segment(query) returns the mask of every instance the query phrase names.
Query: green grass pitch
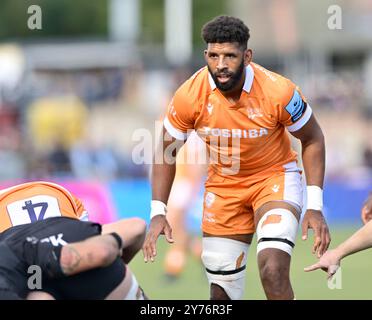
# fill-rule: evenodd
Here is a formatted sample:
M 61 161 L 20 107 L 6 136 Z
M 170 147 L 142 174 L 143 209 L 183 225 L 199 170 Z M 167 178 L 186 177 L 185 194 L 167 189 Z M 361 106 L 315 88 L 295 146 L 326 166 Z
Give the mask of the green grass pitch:
M 372 249 L 357 253 L 344 259 L 342 263 L 341 276 L 341 282 L 335 283 L 339 288 L 329 289 L 326 277 L 326 273 L 320 270 L 309 273 L 305 273 L 302 268 L 315 262 L 317 258 L 310 252 L 313 239 L 310 230 L 308 241 L 303 241 L 298 237 L 292 258 L 291 271 L 291 279 L 297 300 L 326 299 L 330 300 L 345 299 L 372 299 Z M 141 285 L 150 299 L 171 300 L 193 300 L 209 298 L 209 290 L 204 270 L 200 262 L 196 257 L 189 255 L 184 273 L 178 280 L 172 281 L 167 280 L 163 274 L 163 259 L 165 251 L 168 245 L 162 236 L 158 243 L 158 255 L 155 262 L 144 264 L 142 252 L 137 255 L 130 265 Z M 255 237 L 249 252 L 246 277 L 246 288 L 244 298 L 249 300 L 266 299 L 260 283 L 256 259 L 256 241 Z M 331 248 L 335 246 L 351 235 L 360 226 L 331 228 L 332 241 Z

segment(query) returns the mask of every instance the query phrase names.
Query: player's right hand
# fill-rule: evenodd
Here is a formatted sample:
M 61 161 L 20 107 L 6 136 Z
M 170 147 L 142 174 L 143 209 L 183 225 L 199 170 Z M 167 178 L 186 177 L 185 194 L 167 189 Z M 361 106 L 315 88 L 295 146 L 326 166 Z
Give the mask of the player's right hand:
M 146 262 L 150 261 L 153 262 L 155 257 L 157 253 L 156 248 L 156 243 L 158 238 L 160 234 L 165 234 L 166 239 L 169 243 L 173 243 L 174 241 L 172 237 L 172 230 L 165 216 L 163 215 L 156 215 L 151 219 L 150 226 L 145 239 L 142 250 L 143 250 L 144 260 Z
M 308 229 L 313 229 L 314 233 L 314 244 L 312 250 L 313 254 L 317 253 L 318 258 L 320 258 L 328 248 L 330 243 L 331 239 L 328 227 L 323 215 L 321 211 L 310 209 L 309 208 L 306 212 L 302 222 L 302 239 L 305 240 L 307 239 Z

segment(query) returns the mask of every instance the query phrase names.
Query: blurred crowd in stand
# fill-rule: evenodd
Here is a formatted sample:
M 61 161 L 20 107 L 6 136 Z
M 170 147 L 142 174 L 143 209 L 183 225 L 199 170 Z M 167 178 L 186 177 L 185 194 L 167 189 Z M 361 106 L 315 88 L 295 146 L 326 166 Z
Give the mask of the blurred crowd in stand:
M 7 82 L 6 77 L 0 77 L 0 160 L 4 165 L 0 166 L 0 179 L 37 179 L 50 177 L 107 180 L 144 177 L 148 176 L 148 163 L 134 164 L 132 152 L 134 147 L 143 141 L 134 138 L 134 133 L 140 130 L 148 130 L 151 138 L 144 141 L 144 146 L 151 151 L 156 140 L 155 133 L 155 120 L 160 120 L 175 88 L 192 74 L 198 68 L 194 67 L 171 68 L 168 66 L 149 69 L 140 63 L 131 67 L 119 68 L 106 68 L 39 70 L 26 67 L 12 83 Z M 349 175 L 372 175 L 372 107 L 365 98 L 362 74 L 357 70 L 341 71 L 309 75 L 300 84 L 311 105 L 316 111 L 326 136 L 327 150 L 327 178 L 347 177 Z

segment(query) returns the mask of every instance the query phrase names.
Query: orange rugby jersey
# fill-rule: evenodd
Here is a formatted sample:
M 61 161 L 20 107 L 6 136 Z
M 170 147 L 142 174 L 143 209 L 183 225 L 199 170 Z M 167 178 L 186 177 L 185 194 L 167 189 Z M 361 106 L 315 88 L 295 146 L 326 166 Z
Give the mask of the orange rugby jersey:
M 1 232 L 13 226 L 34 222 L 38 220 L 42 220 L 50 217 L 61 216 L 76 218 L 82 220 L 88 220 L 88 215 L 81 201 L 74 196 L 67 190 L 61 186 L 53 183 L 38 181 L 18 185 L 0 191 L 0 232 Z
M 290 139 L 286 131 L 293 132 L 304 126 L 311 117 L 312 111 L 298 87 L 289 80 L 280 75 L 270 71 L 255 63 L 252 63 L 246 67 L 245 83 L 239 101 L 235 104 L 228 101 L 217 88 L 206 67 L 199 70 L 177 90 L 168 108 L 167 114 L 164 120 L 164 127 L 176 139 L 185 140 L 192 130 L 196 130 L 198 134 L 205 142 L 210 155 L 210 168 L 219 173 L 228 173 L 230 169 L 234 170 L 229 174 L 251 175 L 267 170 L 278 170 L 288 163 L 296 160 L 297 155 L 291 148 Z

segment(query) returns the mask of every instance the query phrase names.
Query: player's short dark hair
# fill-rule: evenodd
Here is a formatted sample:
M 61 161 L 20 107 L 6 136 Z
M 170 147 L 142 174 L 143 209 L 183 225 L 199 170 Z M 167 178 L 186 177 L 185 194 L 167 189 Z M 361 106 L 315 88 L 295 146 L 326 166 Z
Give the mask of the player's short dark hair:
M 221 15 L 223 16 L 218 16 L 213 19 L 205 24 L 202 29 L 202 37 L 206 43 L 214 43 L 235 42 L 239 43 L 239 45 L 245 49 L 247 48 L 247 43 L 250 37 L 249 28 L 245 25 L 243 21 L 237 18 L 231 16 Z

